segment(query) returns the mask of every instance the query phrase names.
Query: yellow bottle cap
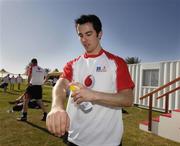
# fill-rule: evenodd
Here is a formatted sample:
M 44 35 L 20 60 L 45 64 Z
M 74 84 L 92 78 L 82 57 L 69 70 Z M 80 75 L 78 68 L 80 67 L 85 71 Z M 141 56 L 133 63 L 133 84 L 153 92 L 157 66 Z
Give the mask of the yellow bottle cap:
M 79 87 L 74 85 L 70 85 L 69 89 L 71 90 L 69 91 L 74 91 L 78 89 L 79 89 Z

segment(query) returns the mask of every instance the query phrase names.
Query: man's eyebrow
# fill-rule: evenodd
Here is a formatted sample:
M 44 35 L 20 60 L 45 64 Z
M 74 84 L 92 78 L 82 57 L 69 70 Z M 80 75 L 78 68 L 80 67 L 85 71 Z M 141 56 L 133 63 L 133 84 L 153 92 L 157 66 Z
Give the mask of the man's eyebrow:
M 93 32 L 92 31 L 88 31 L 84 34 L 88 34 Z
M 94 31 L 89 31 L 85 32 L 86 36 L 88 34 L 90 34 Z M 84 34 L 82 34 L 82 33 L 78 33 L 79 36 Z

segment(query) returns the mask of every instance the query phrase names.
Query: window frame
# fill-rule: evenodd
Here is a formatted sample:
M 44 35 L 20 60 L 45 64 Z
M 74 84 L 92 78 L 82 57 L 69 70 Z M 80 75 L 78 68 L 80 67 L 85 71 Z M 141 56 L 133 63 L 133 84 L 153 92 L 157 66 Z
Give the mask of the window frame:
M 158 68 L 154 69 L 143 69 L 142 72 L 143 76 L 142 74 L 142 86 L 145 87 L 158 87 L 159 85 L 159 79 L 160 73 L 160 69 L 156 69 Z M 148 81 L 144 81 L 146 80 L 145 77 L 145 72 L 148 72 L 150 77 L 146 78 L 148 79 Z M 152 77 L 154 71 L 154 73 L 157 72 L 157 74 L 155 74 L 155 77 Z M 151 79 L 155 78 L 154 79 L 154 80 Z

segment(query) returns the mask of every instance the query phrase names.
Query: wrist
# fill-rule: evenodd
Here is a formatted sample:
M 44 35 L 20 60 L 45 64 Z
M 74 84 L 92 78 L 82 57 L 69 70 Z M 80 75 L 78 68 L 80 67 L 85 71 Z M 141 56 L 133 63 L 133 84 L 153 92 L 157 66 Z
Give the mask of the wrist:
M 66 111 L 64 107 L 58 106 L 52 106 L 51 109 L 51 111 Z
M 92 91 L 91 101 L 93 102 L 97 102 L 99 99 L 98 92 L 96 91 Z

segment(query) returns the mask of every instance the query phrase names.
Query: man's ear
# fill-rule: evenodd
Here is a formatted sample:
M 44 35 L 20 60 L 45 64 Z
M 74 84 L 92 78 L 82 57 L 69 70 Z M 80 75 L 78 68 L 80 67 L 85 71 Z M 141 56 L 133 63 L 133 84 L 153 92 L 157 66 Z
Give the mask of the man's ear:
M 101 30 L 98 35 L 98 37 L 100 40 L 103 34 L 103 32 Z

